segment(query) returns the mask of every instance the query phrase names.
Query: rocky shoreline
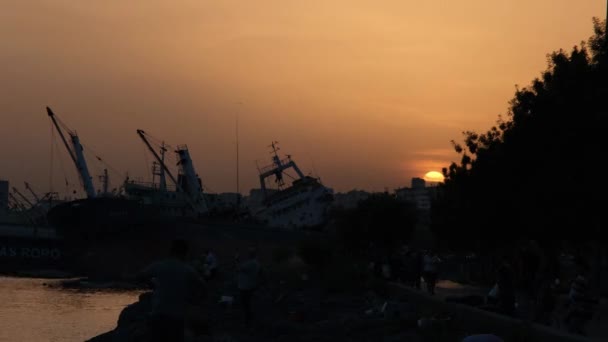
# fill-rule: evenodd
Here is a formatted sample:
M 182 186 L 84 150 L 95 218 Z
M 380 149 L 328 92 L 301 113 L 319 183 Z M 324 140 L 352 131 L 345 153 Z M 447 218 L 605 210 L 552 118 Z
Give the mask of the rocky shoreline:
M 362 296 L 350 295 L 319 296 L 314 290 L 296 291 L 287 294 L 283 293 L 274 298 L 269 289 L 259 294 L 256 305 L 256 318 L 254 326 L 249 329 L 245 328 L 238 303 L 220 302 L 216 293 L 199 305 L 192 305 L 186 316 L 186 333 L 187 341 L 321 341 L 426 341 L 431 334 L 435 337 L 433 341 L 454 341 L 457 336 L 455 330 L 449 327 L 449 317 L 439 318 L 421 318 L 419 309 L 405 301 L 394 298 L 382 298 L 371 292 Z M 147 319 L 151 304 L 151 292 L 145 292 L 140 295 L 139 301 L 125 308 L 118 317 L 116 329 L 93 338 L 89 342 L 147 341 Z
M 450 325 L 450 317 L 427 310 L 399 295 L 399 291 L 392 292 L 388 283 L 383 280 L 361 279 L 362 284 L 345 284 L 336 290 L 336 286 L 327 286 L 328 280 L 314 274 L 307 273 L 305 266 L 296 260 L 270 264 L 267 280 L 254 297 L 253 304 L 255 315 L 253 326 L 249 329 L 245 328 L 234 277 L 230 269 L 224 269 L 218 276 L 207 283 L 204 300 L 192 302 L 186 313 L 186 331 L 187 341 L 232 341 L 236 342 L 279 341 L 437 341 L 456 341 L 464 333 Z M 117 325 L 113 330 L 88 340 L 94 342 L 146 341 L 147 321 L 152 293 L 147 289 L 140 294 L 139 301 L 125 308 L 117 318 Z M 128 283 L 113 282 L 104 284 L 109 287 L 136 288 Z M 76 281 L 65 285 L 92 288 L 91 283 Z

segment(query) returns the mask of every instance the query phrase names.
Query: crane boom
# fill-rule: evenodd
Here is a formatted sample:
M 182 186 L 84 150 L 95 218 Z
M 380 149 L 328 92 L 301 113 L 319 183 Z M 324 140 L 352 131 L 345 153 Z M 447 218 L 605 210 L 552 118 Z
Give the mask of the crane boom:
M 55 115 L 53 111 L 48 107 L 46 107 L 47 113 L 55 127 L 61 138 L 70 156 L 74 163 L 77 163 L 76 158 L 60 127 L 55 118 Z
M 61 128 L 58 123 L 52 110 L 48 107 L 46 107 L 48 115 L 56 128 L 69 154 L 75 165 L 81 179 L 83 186 L 88 198 L 95 198 L 96 196 L 95 190 L 93 184 L 83 152 L 83 148 L 80 143 L 78 135 L 74 132 L 68 131 L 72 144 L 71 148 L 65 137 Z

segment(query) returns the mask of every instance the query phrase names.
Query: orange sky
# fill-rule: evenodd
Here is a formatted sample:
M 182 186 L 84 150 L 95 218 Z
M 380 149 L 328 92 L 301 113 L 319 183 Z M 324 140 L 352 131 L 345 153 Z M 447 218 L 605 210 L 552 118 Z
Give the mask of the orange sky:
M 64 173 L 74 185 L 79 182 L 63 148 L 50 173 L 50 125 L 44 107 L 49 105 L 65 123 L 77 130 L 84 145 L 97 152 L 118 173 L 111 173 L 116 185 L 128 171 L 132 178 L 149 178 L 148 165 L 152 160 L 134 131 L 141 128 L 173 145 L 188 144 L 198 172 L 211 191 L 235 191 L 235 117 L 239 112 L 241 191 L 257 186 L 256 160 L 265 165 L 268 158 L 267 144 L 278 139 L 284 152 L 291 154 L 304 172 L 321 175 L 322 181 L 339 192 L 353 188 L 372 190 L 409 186 L 410 179 L 447 165 L 457 157 L 451 150 L 450 139 L 460 139 L 462 130 L 486 130 L 505 112 L 517 84 L 526 85 L 546 67 L 546 54 L 560 48 L 569 49 L 592 35 L 592 16 L 605 17 L 606 0 L 463 0 L 455 1 L 367 0 L 263 0 L 181 1 L 135 0 L 128 1 L 0 0 L 0 104 L 1 108 L 0 141 L 2 145 L 0 177 L 20 187 L 26 180 L 41 192 L 48 190 L 51 175 L 55 191 L 64 191 Z M 91 174 L 99 175 L 104 165 L 90 159 Z

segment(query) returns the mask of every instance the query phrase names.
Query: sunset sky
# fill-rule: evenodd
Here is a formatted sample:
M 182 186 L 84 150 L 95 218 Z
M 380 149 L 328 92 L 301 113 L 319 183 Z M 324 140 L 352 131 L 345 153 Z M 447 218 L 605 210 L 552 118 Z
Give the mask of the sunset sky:
M 25 180 L 40 192 L 49 191 L 51 178 L 54 191 L 65 192 L 65 176 L 75 189 L 79 181 L 62 145 L 52 154 L 51 126 L 44 107 L 49 105 L 65 123 L 77 131 L 84 145 L 108 162 L 115 187 L 128 172 L 131 178 L 149 179 L 152 158 L 135 132 L 140 128 L 172 145 L 187 144 L 204 184 L 213 192 L 235 191 L 235 121 L 239 117 L 241 192 L 258 186 L 256 160 L 261 167 L 269 162 L 268 144 L 275 139 L 305 172 L 320 176 L 324 183 L 339 192 L 351 189 L 380 190 L 409 186 L 412 177 L 421 177 L 429 171 L 438 170 L 457 159 L 449 140 L 459 140 L 463 130 L 486 131 L 507 108 L 517 85 L 526 86 L 546 68 L 546 54 L 561 48 L 569 49 L 592 36 L 592 18 L 606 16 L 606 0 L 461 0 L 457 1 L 411 0 L 254 0 L 187 0 L 175 1 L 145 0 L 0 0 L 0 144 L 0 177 L 20 188 Z M 96 180 L 104 166 L 89 153 L 89 167 Z

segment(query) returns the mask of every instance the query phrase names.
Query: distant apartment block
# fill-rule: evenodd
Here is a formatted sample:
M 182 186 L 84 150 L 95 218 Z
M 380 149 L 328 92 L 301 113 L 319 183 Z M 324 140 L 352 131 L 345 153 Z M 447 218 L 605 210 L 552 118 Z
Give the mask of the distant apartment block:
M 412 178 L 411 184 L 411 188 L 405 187 L 396 189 L 395 194 L 397 198 L 405 200 L 414 203 L 418 211 L 421 215 L 422 220 L 426 222 L 430 219 L 430 214 L 433 198 L 436 196 L 437 188 L 435 184 L 428 186 L 423 178 Z

